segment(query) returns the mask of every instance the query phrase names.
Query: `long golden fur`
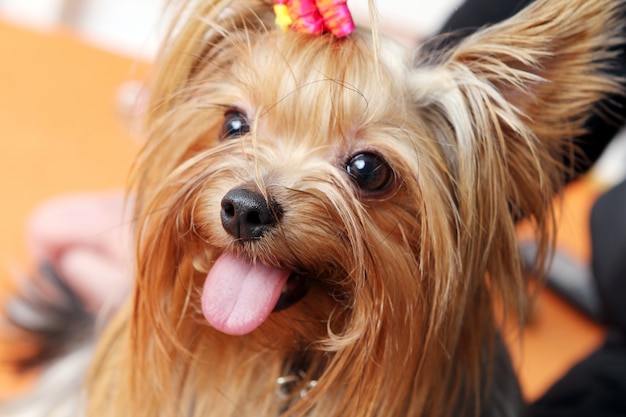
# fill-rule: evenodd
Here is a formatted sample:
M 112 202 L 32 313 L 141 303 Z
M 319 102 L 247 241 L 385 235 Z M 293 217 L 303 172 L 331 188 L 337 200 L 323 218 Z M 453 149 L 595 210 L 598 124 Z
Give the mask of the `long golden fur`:
M 551 201 L 563 182 L 562 154 L 573 152 L 571 138 L 580 135 L 596 103 L 617 90 L 619 81 L 608 75 L 614 47 L 620 40 L 618 0 L 539 0 L 509 20 L 471 35 L 450 49 L 389 63 L 387 45 L 363 28 L 343 39 L 275 30 L 270 2 L 258 0 L 199 0 L 185 6 L 158 63 L 147 120 L 148 139 L 136 167 L 137 270 L 135 295 L 113 320 L 99 344 L 87 383 L 88 417 L 329 416 L 463 416 L 484 414 L 498 389 L 494 358 L 499 348 L 495 301 L 513 316 L 526 308 L 526 283 L 516 244 L 516 219 L 533 218 L 542 255 L 537 266 L 542 267 L 551 242 Z M 207 323 L 200 303 L 206 275 L 221 253 L 231 253 L 255 263 L 295 272 L 307 278 L 308 295 L 291 307 L 273 314 L 252 333 L 236 336 L 220 333 Z M 281 208 L 279 225 L 257 239 L 242 241 L 225 232 L 220 217 L 223 196 L 236 186 L 255 190 Z M 361 190 L 345 169 L 351 158 L 361 152 L 380 156 L 392 172 L 381 189 Z M 237 110 L 248 116 L 251 131 L 233 139 L 220 137 L 226 113 Z M 277 379 L 297 375 L 289 389 L 278 390 Z

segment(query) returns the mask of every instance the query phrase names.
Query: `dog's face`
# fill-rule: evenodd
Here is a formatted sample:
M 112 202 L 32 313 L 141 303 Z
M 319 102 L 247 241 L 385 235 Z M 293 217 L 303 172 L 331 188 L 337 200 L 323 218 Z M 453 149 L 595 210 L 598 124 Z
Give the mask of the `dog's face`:
M 379 315 L 392 304 L 400 311 L 423 308 L 423 262 L 420 250 L 429 255 L 435 243 L 423 244 L 424 211 L 439 212 L 440 236 L 450 235 L 453 228 L 455 203 L 449 187 L 452 180 L 442 149 L 429 130 L 412 117 L 415 107 L 403 83 L 407 74 L 381 66 L 365 39 L 338 46 L 331 37 L 315 37 L 293 33 L 274 33 L 235 48 L 220 62 L 213 61 L 198 72 L 190 101 L 184 106 L 181 130 L 202 122 L 201 135 L 193 138 L 162 191 L 171 217 L 175 217 L 179 246 L 205 279 L 201 299 L 204 316 L 217 330 L 238 335 L 253 332 L 269 318 L 271 312 L 291 307 L 310 320 L 326 323 L 331 314 Z M 346 330 L 344 322 L 329 323 L 338 334 Z M 292 308 L 280 314 L 289 323 Z M 312 298 L 301 309 L 298 302 L 306 298 Z
M 158 380 L 186 380 L 183 390 L 192 397 L 196 378 L 233 402 L 248 391 L 247 404 L 265 404 L 267 392 L 248 394 L 260 376 L 272 382 L 286 368 L 301 367 L 305 380 L 320 379 L 305 401 L 296 404 L 302 414 L 314 408 L 322 415 L 397 415 L 400 409 L 411 415 L 447 415 L 453 408 L 473 406 L 449 401 L 448 394 L 478 400 L 484 394 L 477 382 L 496 328 L 492 307 L 495 298 L 514 311 L 524 298 L 524 280 L 515 240 L 515 220 L 523 215 L 535 218 L 542 247 L 548 243 L 549 203 L 560 182 L 559 156 L 568 137 L 580 133 L 591 105 L 616 87 L 603 73 L 603 47 L 614 43 L 613 33 L 603 33 L 599 24 L 580 31 L 561 16 L 565 1 L 543 2 L 517 19 L 474 36 L 452 50 L 438 53 L 418 66 L 410 62 L 386 60 L 366 30 L 341 39 L 272 30 L 271 4 L 261 1 L 228 2 L 229 6 L 198 3 L 197 16 L 210 16 L 208 26 L 200 18 L 183 27 L 154 90 L 150 138 L 141 157 L 136 185 L 138 227 L 138 280 L 131 326 L 137 354 Z M 581 21 L 609 21 L 611 11 L 607 5 L 576 9 Z M 158 351 L 193 358 L 180 373 L 158 358 Z M 529 20 L 546 27 L 538 32 Z
M 419 177 L 430 178 L 429 188 L 438 183 L 438 211 L 447 217 L 454 202 L 446 192 L 449 181 L 440 150 L 410 117 L 410 101 L 391 72 L 380 68 L 362 42 L 337 49 L 330 38 L 312 38 L 306 35 L 277 33 L 236 51 L 237 60 L 217 74 L 210 68 L 198 91 L 202 116 L 213 121 L 203 138 L 207 144 L 191 152 L 177 175 L 192 186 L 185 190 L 189 239 L 194 249 L 187 253 L 203 273 L 209 273 L 202 295 L 203 314 L 215 328 L 230 334 L 247 334 L 263 324 L 273 310 L 284 309 L 309 296 L 313 297 L 304 313 L 326 322 L 332 311 L 366 308 L 360 315 L 379 307 L 381 293 L 395 301 L 397 309 L 407 290 L 418 298 L 420 218 L 425 204 Z M 344 331 L 342 323 L 335 331 Z

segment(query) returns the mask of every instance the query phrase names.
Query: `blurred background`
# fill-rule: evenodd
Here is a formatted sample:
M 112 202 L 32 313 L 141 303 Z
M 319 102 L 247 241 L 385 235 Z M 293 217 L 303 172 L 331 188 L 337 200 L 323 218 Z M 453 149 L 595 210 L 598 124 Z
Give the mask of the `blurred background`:
M 155 31 L 161 18 L 161 10 L 165 2 L 161 0 L 0 0 L 0 18 L 21 25 L 37 30 L 48 31 L 53 30 L 61 26 L 75 30 L 77 34 L 86 40 L 103 48 L 130 56 L 149 57 L 156 48 L 157 40 Z

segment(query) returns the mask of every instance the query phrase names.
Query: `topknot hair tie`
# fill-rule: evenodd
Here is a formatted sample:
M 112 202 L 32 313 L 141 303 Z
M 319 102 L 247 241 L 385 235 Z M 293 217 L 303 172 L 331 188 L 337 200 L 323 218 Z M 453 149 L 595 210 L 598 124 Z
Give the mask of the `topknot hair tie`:
M 347 6 L 347 0 L 275 0 L 274 9 L 276 16 L 276 24 L 284 31 L 289 29 L 304 33 L 319 34 L 330 32 L 337 38 L 341 38 L 353 32 L 355 28 L 350 12 Z

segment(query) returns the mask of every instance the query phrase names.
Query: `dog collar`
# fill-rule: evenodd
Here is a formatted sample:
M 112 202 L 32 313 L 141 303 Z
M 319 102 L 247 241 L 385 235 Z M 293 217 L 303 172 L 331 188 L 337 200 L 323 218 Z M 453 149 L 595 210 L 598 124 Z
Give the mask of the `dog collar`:
M 332 33 L 335 37 L 340 38 L 348 35 L 353 32 L 355 28 L 350 11 L 347 6 L 347 0 L 275 0 L 274 5 L 274 10 L 276 17 L 275 21 L 277 25 L 281 30 L 286 31 L 290 29 L 297 32 L 308 33 L 319 35 L 328 32 Z
M 318 383 L 317 380 L 311 380 L 295 394 L 295 387 L 300 386 L 305 377 L 304 371 L 300 370 L 300 371 L 279 377 L 276 381 L 276 392 L 279 398 L 283 401 L 291 399 L 291 401 L 285 405 L 281 411 L 281 415 L 288 409 L 290 405 L 293 405 L 293 401 L 301 400 L 307 396 L 310 390 L 316 387 Z
M 279 377 L 276 382 L 278 390 L 277 391 L 279 395 L 285 399 L 289 397 L 294 390 L 294 386 L 302 382 L 304 376 L 292 374 Z M 317 385 L 317 380 L 312 380 L 307 383 L 305 387 L 299 390 L 298 394 L 298 398 L 302 399 L 307 396 L 308 392 Z

